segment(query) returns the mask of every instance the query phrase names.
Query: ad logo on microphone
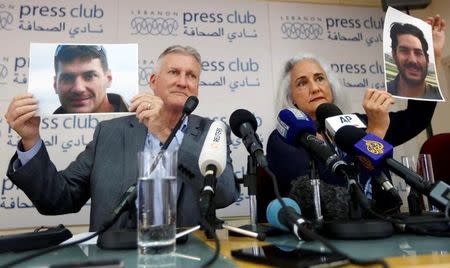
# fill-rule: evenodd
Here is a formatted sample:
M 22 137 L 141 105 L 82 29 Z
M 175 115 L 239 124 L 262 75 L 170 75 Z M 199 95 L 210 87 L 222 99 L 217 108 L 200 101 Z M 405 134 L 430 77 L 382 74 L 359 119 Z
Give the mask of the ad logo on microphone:
M 369 133 L 367 135 L 356 143 L 354 149 L 356 152 L 357 157 L 361 162 L 368 170 L 372 170 L 380 166 L 382 161 L 387 157 L 392 157 L 393 153 L 393 146 L 373 134 Z
M 308 121 L 310 120 L 306 114 L 305 114 L 301 111 L 297 109 L 292 108 L 288 108 L 289 111 L 292 112 L 297 120 L 304 120 Z
M 384 145 L 380 142 L 372 140 L 364 140 L 366 147 L 369 152 L 373 154 L 379 155 L 384 153 Z
M 278 124 L 276 126 L 277 130 L 281 136 L 284 136 L 282 137 L 287 138 L 287 133 L 289 129 L 289 126 L 285 123 L 278 117 L 277 116 L 277 120 Z
M 370 154 L 375 155 L 372 157 L 377 158 L 375 157 L 379 156 L 383 155 L 384 151 L 384 144 L 378 141 L 366 139 L 362 139 L 361 143 L 364 143 L 366 153 L 369 154 L 368 157 L 365 156 L 364 155 L 360 155 L 357 157 L 362 165 L 367 169 L 372 172 L 375 168 L 371 161 L 367 157 L 371 158 Z
M 221 127 L 217 127 L 215 131 L 212 144 L 211 144 L 213 148 L 218 148 L 220 146 L 220 142 L 222 138 L 223 134 L 223 129 Z

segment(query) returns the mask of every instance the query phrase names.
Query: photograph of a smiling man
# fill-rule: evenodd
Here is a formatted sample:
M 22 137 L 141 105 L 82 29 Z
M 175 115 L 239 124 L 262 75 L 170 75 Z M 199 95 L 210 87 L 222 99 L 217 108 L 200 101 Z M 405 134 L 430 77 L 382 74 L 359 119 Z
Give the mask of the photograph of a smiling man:
M 109 45 L 87 44 L 30 44 L 30 75 L 29 92 L 33 93 L 39 102 L 39 110 L 41 115 L 52 114 L 95 113 L 119 113 L 128 112 L 128 103 L 132 96 L 138 93 L 137 70 L 137 45 L 129 44 L 113 44 Z M 42 64 L 43 52 L 48 54 L 51 50 L 53 54 L 51 67 L 53 74 L 49 75 L 49 64 Z M 49 91 L 49 87 L 54 90 Z
M 386 51 L 388 48 L 385 46 L 386 87 L 388 92 L 395 96 L 406 98 L 428 100 L 442 101 L 443 99 L 439 86 L 434 62 L 433 41 L 431 37 L 431 26 L 422 21 L 418 21 L 401 12 L 394 10 L 394 11 L 402 14 L 394 18 L 404 18 L 403 20 L 386 23 L 385 32 L 385 38 L 386 42 L 390 43 L 390 51 Z M 405 21 L 405 19 L 402 15 L 409 17 L 410 19 Z M 388 21 L 389 10 L 385 17 Z M 428 29 L 429 33 L 425 34 Z

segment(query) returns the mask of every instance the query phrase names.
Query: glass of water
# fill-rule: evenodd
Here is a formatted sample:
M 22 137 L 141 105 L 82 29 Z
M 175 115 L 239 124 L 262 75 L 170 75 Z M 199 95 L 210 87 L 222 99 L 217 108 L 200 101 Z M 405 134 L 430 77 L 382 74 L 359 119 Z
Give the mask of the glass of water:
M 138 165 L 139 169 L 138 186 L 137 206 L 138 218 L 138 249 L 140 254 L 167 254 L 175 252 L 176 238 L 176 208 L 177 186 L 176 180 L 177 160 L 177 150 L 166 150 L 163 154 L 151 151 L 138 152 Z
M 433 183 L 435 182 L 432 163 L 431 155 L 429 154 L 419 154 L 417 162 L 417 173 L 422 176 L 422 178 L 432 184 Z M 424 200 L 425 202 L 425 210 L 433 212 L 439 212 L 439 209 L 432 205 L 429 201 L 427 197 L 426 196 Z

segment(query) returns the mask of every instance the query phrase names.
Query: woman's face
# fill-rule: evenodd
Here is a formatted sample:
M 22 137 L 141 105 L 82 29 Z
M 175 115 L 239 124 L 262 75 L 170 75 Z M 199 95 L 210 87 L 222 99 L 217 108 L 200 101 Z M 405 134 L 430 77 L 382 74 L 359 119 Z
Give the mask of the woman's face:
M 290 84 L 292 97 L 294 105 L 314 119 L 316 118 L 315 113 L 318 106 L 323 103 L 332 103 L 333 99 L 331 88 L 327 77 L 322 67 L 314 60 L 307 59 L 298 62 L 291 71 L 290 76 Z

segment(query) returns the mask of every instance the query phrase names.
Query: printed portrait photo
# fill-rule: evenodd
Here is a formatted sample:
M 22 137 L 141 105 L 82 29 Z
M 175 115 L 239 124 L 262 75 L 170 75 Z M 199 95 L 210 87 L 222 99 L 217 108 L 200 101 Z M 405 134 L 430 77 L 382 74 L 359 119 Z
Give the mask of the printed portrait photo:
M 88 113 L 127 113 L 131 98 L 138 93 L 138 44 L 65 44 L 43 43 L 30 43 L 30 59 L 28 92 L 32 93 L 38 101 L 40 115 Z
M 441 92 L 436 71 L 435 57 L 433 48 L 432 31 L 431 26 L 424 21 L 410 16 L 393 8 L 389 7 L 386 13 L 383 35 L 383 48 L 385 71 L 385 76 L 386 90 L 396 97 L 406 99 L 413 99 L 435 101 L 445 101 Z

